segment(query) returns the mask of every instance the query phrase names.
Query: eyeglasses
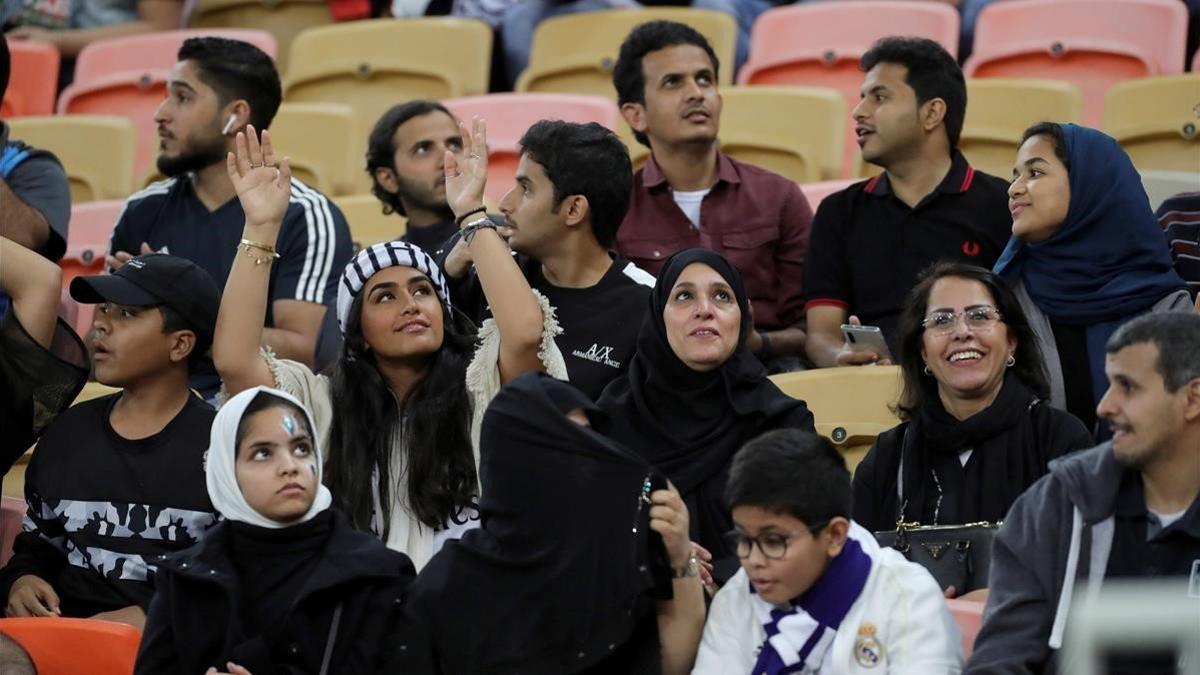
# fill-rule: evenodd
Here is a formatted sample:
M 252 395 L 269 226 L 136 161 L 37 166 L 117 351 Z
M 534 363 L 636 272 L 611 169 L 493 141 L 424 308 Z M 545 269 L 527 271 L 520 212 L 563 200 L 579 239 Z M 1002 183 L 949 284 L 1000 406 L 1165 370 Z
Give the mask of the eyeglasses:
M 735 550 L 739 558 L 746 559 L 751 555 L 753 548 L 756 544 L 765 558 L 774 560 L 783 559 L 786 555 L 790 541 L 801 533 L 795 532 L 786 534 L 774 532 L 769 532 L 755 537 L 751 537 L 735 530 L 727 533 L 725 538 L 729 546 Z M 814 537 L 830 522 L 826 521 L 808 529 Z
M 921 325 L 927 330 L 935 334 L 947 334 L 953 332 L 958 322 L 958 317 L 963 317 L 966 325 L 970 330 L 986 331 L 994 327 L 997 322 L 1003 319 L 1001 313 L 993 307 L 985 305 L 967 308 L 961 312 L 942 311 L 932 313 L 923 320 Z

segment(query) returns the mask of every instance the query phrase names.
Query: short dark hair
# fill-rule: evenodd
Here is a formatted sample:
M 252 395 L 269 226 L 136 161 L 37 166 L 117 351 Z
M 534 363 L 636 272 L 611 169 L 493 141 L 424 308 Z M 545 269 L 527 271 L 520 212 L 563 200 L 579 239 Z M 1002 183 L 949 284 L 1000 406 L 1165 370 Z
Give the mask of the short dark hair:
M 1067 150 L 1065 132 L 1060 124 L 1051 122 L 1039 122 L 1025 130 L 1021 139 L 1021 146 L 1033 136 L 1043 136 L 1048 138 L 1054 149 L 1055 155 L 1064 166 L 1069 174 L 1070 170 L 1070 162 Z
M 937 97 L 943 99 L 946 105 L 944 124 L 951 150 L 957 147 L 964 122 L 967 103 L 967 95 L 964 74 L 956 61 L 938 42 L 926 38 L 908 37 L 887 37 L 879 39 L 860 59 L 860 69 L 866 73 L 881 62 L 906 66 L 907 71 L 905 81 L 915 92 L 918 106 Z
M 0 39 L 3 44 L 0 44 L 0 98 L 1 100 L 6 92 L 8 83 L 10 78 L 11 60 L 10 52 L 5 39 Z
M 1011 336 L 1016 339 L 1017 344 L 1014 355 L 1015 364 L 1010 368 L 1014 375 L 1039 398 L 1049 398 L 1049 388 L 1042 355 L 1034 332 L 1014 293 L 1003 279 L 988 269 L 960 262 L 938 262 L 925 269 L 907 298 L 899 321 L 900 331 L 899 364 L 902 370 L 902 392 L 896 407 L 897 414 L 903 419 L 912 419 L 924 405 L 937 398 L 937 383 L 934 378 L 924 375 L 925 364 L 921 356 L 924 331 L 923 321 L 928 310 L 928 299 L 935 282 L 945 278 L 961 278 L 977 281 L 987 288 Z
M 835 517 L 850 518 L 852 509 L 851 478 L 844 459 L 828 440 L 813 433 L 796 429 L 780 429 L 765 433 L 745 444 L 734 457 L 725 490 L 726 504 L 731 509 L 740 506 L 756 506 L 772 512 L 793 516 L 810 526 L 820 525 Z
M 642 63 L 644 57 L 649 53 L 677 45 L 693 45 L 704 50 L 712 62 L 714 78 L 719 75 L 719 59 L 707 39 L 692 27 L 679 22 L 664 20 L 657 20 L 640 24 L 634 28 L 622 43 L 612 74 L 613 83 L 618 95 L 618 105 L 629 103 L 645 104 L 645 78 Z M 639 142 L 649 147 L 649 142 L 645 134 L 635 131 L 634 135 Z
M 542 166 L 552 186 L 556 213 L 564 198 L 573 195 L 583 195 L 588 201 L 592 230 L 596 239 L 602 246 L 608 247 L 614 242 L 617 231 L 627 212 L 632 188 L 632 165 L 626 148 L 612 131 L 596 123 L 579 124 L 557 120 L 541 120 L 530 127 L 520 139 L 521 153 Z
M 377 168 L 396 169 L 394 161 L 396 149 L 394 141 L 395 131 L 404 123 L 415 117 L 421 117 L 434 112 L 444 113 L 453 119 L 454 115 L 440 102 L 429 100 L 414 100 L 401 104 L 395 105 L 384 113 L 375 124 L 369 136 L 366 157 L 366 170 L 372 181 L 371 193 L 383 203 L 383 214 L 397 213 L 401 215 L 407 215 L 399 195 L 385 190 L 376 179 L 374 173 Z
M 205 331 L 198 328 L 186 319 L 177 311 L 166 305 L 158 305 L 157 308 L 162 317 L 162 331 L 164 335 L 183 330 L 192 331 L 196 337 L 192 351 L 188 354 L 187 363 L 189 373 L 194 373 L 209 357 L 209 351 L 212 341 L 204 336 L 211 334 L 212 330 Z
M 1190 382 L 1200 377 L 1200 315 L 1190 312 L 1151 312 L 1137 317 L 1123 324 L 1115 331 L 1106 344 L 1106 353 L 1113 354 L 1136 344 L 1153 344 L 1158 350 L 1156 370 L 1163 377 L 1165 390 L 1173 393 Z
M 267 129 L 278 110 L 282 97 L 282 91 L 278 72 L 271 58 L 259 48 L 247 42 L 217 37 L 194 37 L 185 40 L 176 55 L 179 61 L 191 61 L 196 64 L 199 78 L 216 92 L 221 105 L 240 99 L 246 100 L 250 108 L 250 121 L 258 130 Z

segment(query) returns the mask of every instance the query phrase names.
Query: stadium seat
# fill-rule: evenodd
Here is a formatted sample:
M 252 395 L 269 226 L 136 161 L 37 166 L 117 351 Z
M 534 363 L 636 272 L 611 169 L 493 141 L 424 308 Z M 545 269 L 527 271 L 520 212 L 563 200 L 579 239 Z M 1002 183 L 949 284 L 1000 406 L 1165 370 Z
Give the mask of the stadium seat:
M 404 235 L 406 228 L 406 218 L 396 213 L 386 214 L 382 213 L 382 203 L 372 194 L 334 196 L 333 201 L 342 212 L 347 221 L 356 251 L 372 244 L 396 239 Z
M 1200 72 L 1134 80 L 1118 84 L 1110 89 L 1105 98 L 1103 128 L 1120 142 L 1140 171 L 1200 172 L 1200 118 L 1196 115 L 1200 104 Z
M 809 182 L 839 178 L 842 174 L 842 142 L 847 116 L 847 109 L 841 95 L 834 90 L 821 87 L 780 87 L 757 86 L 727 88 L 722 93 L 724 102 L 719 133 L 722 151 L 740 160 L 761 166 L 798 182 Z
M 103 199 L 123 198 L 129 194 L 132 182 L 136 136 L 133 123 L 127 118 L 108 115 L 72 115 L 57 116 L 23 117 L 10 120 L 10 137 L 53 152 L 65 167 L 70 184 L 72 204 Z
M 841 179 L 817 182 L 813 183 L 802 183 L 800 187 L 814 213 L 815 213 L 819 205 L 825 198 L 834 193 L 843 190 L 858 181 L 860 180 L 856 178 Z
M 67 251 L 59 263 L 63 271 L 62 282 L 64 291 L 68 289 L 71 281 L 78 276 L 103 274 L 105 257 L 110 247 L 113 229 L 125 204 L 124 200 L 105 200 L 72 205 L 68 234 Z M 78 334 L 85 335 L 91 326 L 95 305 L 80 304 L 73 325 Z
M 947 604 L 954 619 L 961 631 L 964 657 L 969 658 L 973 652 L 973 646 L 982 623 L 982 616 L 985 603 L 968 600 L 954 599 L 947 599 Z
M 911 35 L 929 38 L 939 42 L 952 56 L 957 53 L 960 19 L 956 9 L 941 3 L 916 3 L 900 0 L 864 0 L 850 3 L 835 2 L 802 4 L 774 8 L 760 15 L 753 27 L 748 61 L 738 74 L 738 83 L 745 85 L 796 85 L 830 87 L 840 92 L 845 99 L 848 113 L 858 104 L 863 74 L 859 68 L 860 57 L 880 38 L 893 35 Z M 842 149 L 844 174 L 835 177 L 850 177 L 862 174 L 860 156 L 852 124 L 846 124 Z
M 6 564 L 12 556 L 13 542 L 22 529 L 22 522 L 26 509 L 26 504 L 23 499 L 13 496 L 2 496 L 0 500 L 0 567 Z
M 730 15 L 714 10 L 693 9 L 685 7 L 646 7 L 637 9 L 579 13 L 552 17 L 539 23 L 533 35 L 529 64 L 516 81 L 516 90 L 523 92 L 547 92 L 589 94 L 615 99 L 616 95 L 610 76 L 621 44 L 632 29 L 642 23 L 658 19 L 678 21 L 690 25 L 707 38 L 722 65 L 718 76 L 719 84 L 732 84 L 737 29 L 735 21 Z
M 989 4 L 980 12 L 975 29 L 973 53 L 964 65 L 964 73 L 969 77 L 1026 77 L 1049 78 L 1072 82 L 1081 88 L 1084 96 L 1083 121 L 1090 126 L 1100 126 L 1105 92 L 1116 83 L 1147 76 L 1183 72 L 1186 45 L 1187 7 L 1177 0 L 1008 0 Z
M 365 161 L 362 153 L 355 152 L 360 140 L 359 131 L 353 110 L 348 105 L 332 103 L 283 103 L 269 128 L 274 146 L 290 159 L 293 175 L 309 185 L 329 195 L 349 194 L 365 180 Z
M 495 203 L 499 202 L 515 183 L 514 177 L 519 158 L 519 140 L 526 130 L 536 122 L 543 119 L 556 119 L 579 123 L 595 122 L 612 130 L 617 130 L 620 118 L 618 110 L 611 98 L 583 95 L 544 93 L 502 93 L 483 96 L 449 99 L 442 102 L 459 120 L 470 126 L 472 117 L 477 116 L 486 120 L 488 148 L 488 179 L 485 196 Z
M 1143 171 L 1140 174 L 1143 186 L 1149 199 L 1150 208 L 1156 211 L 1169 198 L 1182 193 L 1200 191 L 1200 171 L 1187 172 Z
M 6 40 L 11 57 L 10 70 L 10 79 L 0 104 L 0 117 L 5 118 L 27 115 L 53 115 L 60 60 L 60 54 L 56 47 L 50 43 L 31 40 Z
M 89 619 L 50 617 L 0 619 L 0 630 L 19 643 L 31 656 L 39 675 L 130 675 L 133 671 L 141 636 L 140 630 L 126 624 Z
M 1079 122 L 1082 109 L 1082 92 L 1072 83 L 1052 80 L 1015 79 L 1005 78 L 974 78 L 967 81 L 968 101 L 967 112 L 959 148 L 974 167 L 987 173 L 1006 179 L 1011 175 L 1022 133 L 1029 127 L 1041 121 Z
M 374 124 L 383 113 L 394 105 L 413 99 L 438 99 L 484 94 L 488 87 L 493 34 L 487 24 L 475 19 L 438 18 L 386 19 L 350 22 L 306 30 L 296 37 L 291 46 L 288 71 L 284 83 L 284 97 L 286 102 L 326 102 L 349 104 L 356 114 L 356 141 L 350 151 L 358 158 L 365 157 L 367 139 Z M 364 191 L 368 183 L 364 173 L 356 185 L 356 191 Z
M 132 121 L 137 132 L 137 151 L 135 156 L 134 175 L 141 176 L 147 171 L 158 146 L 157 126 L 154 120 L 155 112 L 165 97 L 165 83 L 168 72 L 176 63 L 178 50 L 185 38 L 199 36 L 218 36 L 250 42 L 274 58 L 276 51 L 274 39 L 269 33 L 255 30 L 226 29 L 222 30 L 187 30 L 158 32 L 96 41 L 86 46 L 77 58 L 74 81 L 60 95 L 57 108 L 60 114 L 99 114 L 124 116 Z
M 815 418 L 817 432 L 832 441 L 845 457 L 849 468 L 852 472 L 874 442 L 877 435 L 897 425 L 900 421 L 890 407 L 898 400 L 901 384 L 901 374 L 899 366 L 866 366 L 860 367 L 828 368 L 773 375 L 769 378 L 785 393 L 792 397 L 804 400 Z
M 187 19 L 188 28 L 196 29 L 227 28 L 231 27 L 264 30 L 272 35 L 278 48 L 277 62 L 281 73 L 286 70 L 287 58 L 292 40 L 304 30 L 329 24 L 333 22 L 327 0 L 198 0 Z

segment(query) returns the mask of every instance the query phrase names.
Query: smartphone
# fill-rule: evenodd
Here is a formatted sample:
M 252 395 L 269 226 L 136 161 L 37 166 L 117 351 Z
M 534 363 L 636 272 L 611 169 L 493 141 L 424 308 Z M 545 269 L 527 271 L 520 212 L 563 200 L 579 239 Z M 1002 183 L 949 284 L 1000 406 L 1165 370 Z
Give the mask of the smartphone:
M 860 325 L 842 324 L 841 328 L 846 343 L 852 352 L 873 352 L 881 359 L 892 359 L 888 346 L 880 328 L 876 326 L 866 325 Z

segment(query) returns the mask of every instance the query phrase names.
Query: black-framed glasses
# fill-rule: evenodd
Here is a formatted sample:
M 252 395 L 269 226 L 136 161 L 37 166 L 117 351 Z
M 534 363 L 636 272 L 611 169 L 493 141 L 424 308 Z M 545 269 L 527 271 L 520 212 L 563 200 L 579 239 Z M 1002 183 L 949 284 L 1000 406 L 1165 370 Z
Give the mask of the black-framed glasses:
M 730 548 L 735 550 L 739 558 L 746 559 L 751 555 L 752 549 L 756 544 L 765 558 L 774 560 L 783 559 L 786 555 L 790 541 L 805 530 L 788 533 L 768 532 L 753 538 L 736 530 L 726 533 L 725 538 Z M 831 522 L 828 520 L 808 528 L 810 534 L 815 537 Z
M 954 331 L 960 316 L 964 319 L 966 325 L 969 329 L 982 331 L 989 330 L 994 327 L 996 323 L 1002 320 L 1002 315 L 996 308 L 986 305 L 982 305 L 967 308 L 961 312 L 941 311 L 931 313 L 922 322 L 922 326 L 933 334 L 946 334 Z

